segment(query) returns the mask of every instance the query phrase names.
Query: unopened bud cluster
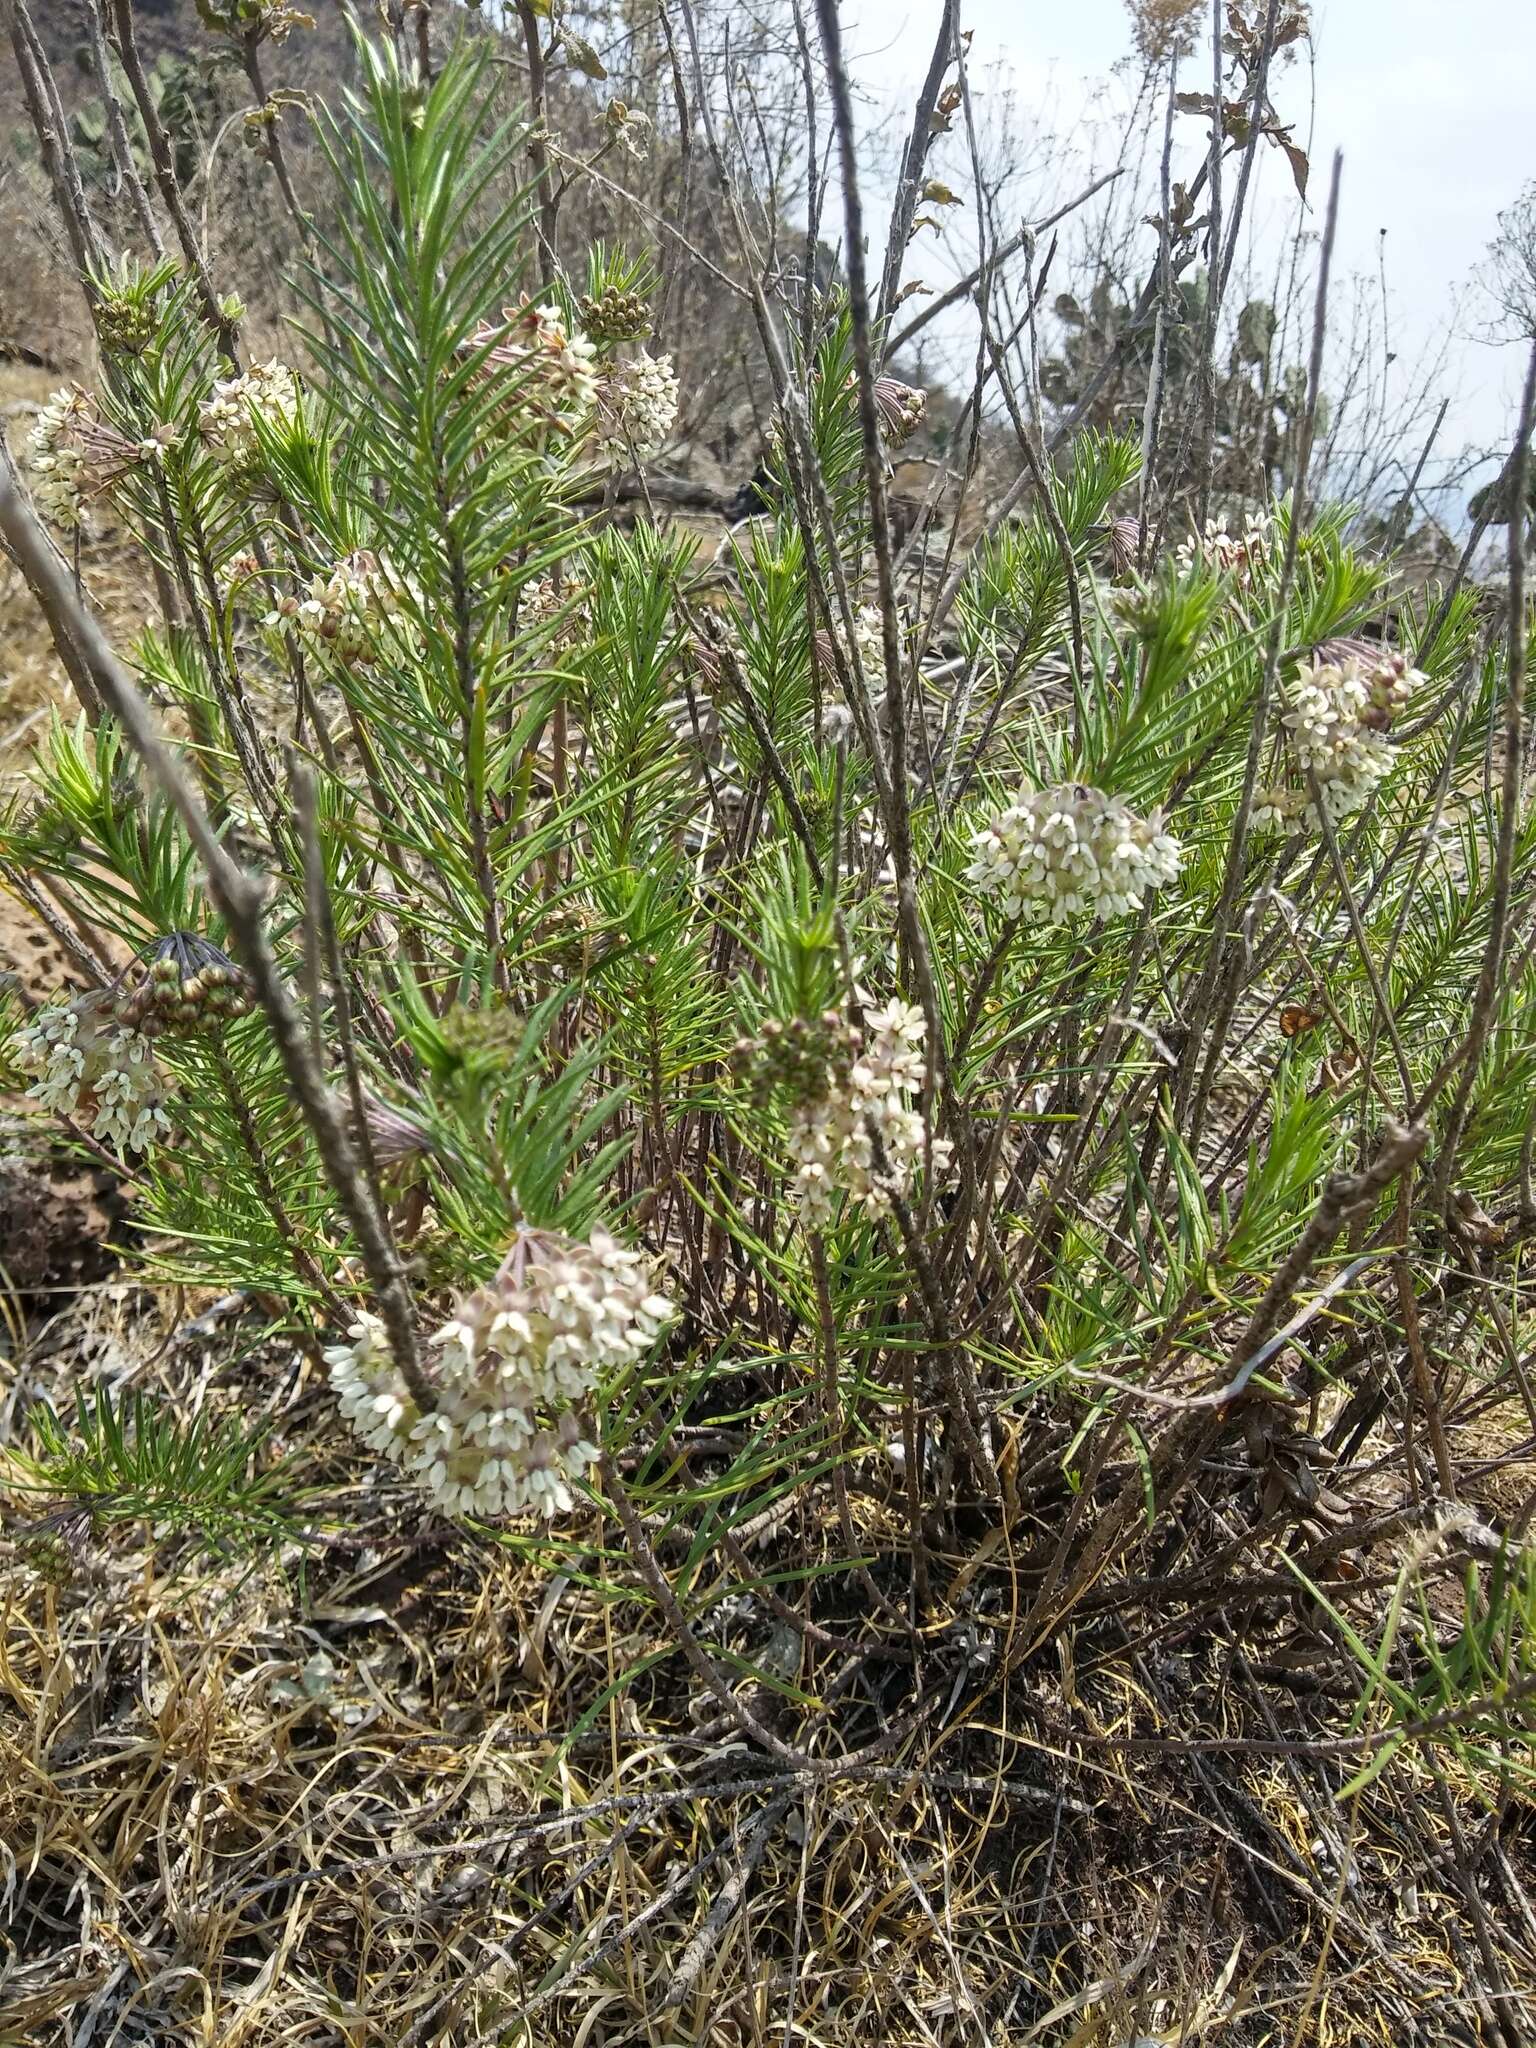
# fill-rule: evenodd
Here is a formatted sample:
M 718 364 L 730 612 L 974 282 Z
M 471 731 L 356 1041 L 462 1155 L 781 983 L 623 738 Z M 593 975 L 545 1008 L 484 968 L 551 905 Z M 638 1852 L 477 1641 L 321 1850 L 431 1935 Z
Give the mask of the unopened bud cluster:
M 602 963 L 625 945 L 624 935 L 605 923 L 600 914 L 586 904 L 569 900 L 551 908 L 539 921 L 534 938 L 534 949 L 539 957 L 549 960 L 568 973 L 585 972 Z
M 1106 549 L 1112 578 L 1118 579 L 1128 576 L 1136 565 L 1142 548 L 1143 532 L 1141 521 L 1135 515 L 1118 515 L 1109 521 L 1106 536 Z
M 258 420 L 275 430 L 293 426 L 300 416 L 300 396 L 294 373 L 276 359 L 253 365 L 245 373 L 215 382 L 211 396 L 199 405 L 199 430 L 211 450 L 230 470 L 243 471 L 258 467 L 262 458 L 257 424 Z
M 522 1045 L 525 1029 L 524 1018 L 510 1004 L 498 999 L 484 1005 L 455 1002 L 438 1019 L 438 1031 L 448 1052 L 459 1060 L 468 1063 L 499 1063 L 514 1058 Z
M 725 654 L 719 639 L 698 633 L 689 643 L 688 653 L 695 678 L 704 695 L 711 700 L 716 700 L 722 695 L 725 678 Z M 818 633 L 816 641 L 820 642 L 826 637 Z
M 286 593 L 264 620 L 268 628 L 290 627 L 318 643 L 340 661 L 352 667 L 374 661 L 391 630 L 396 637 L 410 634 L 410 615 L 403 605 L 408 587 L 387 562 L 368 549 L 359 549 L 341 559 L 328 574 L 312 577 L 305 597 Z
M 163 941 L 137 985 L 116 1004 L 116 1014 L 126 1026 L 150 1039 L 164 1034 L 188 1035 L 221 1027 L 225 1022 L 248 1013 L 252 1006 L 248 976 L 215 947 L 191 934 L 177 933 Z
M 327 1350 L 326 1359 L 343 1416 L 362 1439 L 404 1470 L 442 1513 L 492 1516 L 537 1511 L 547 1518 L 572 1507 L 572 1488 L 598 1458 L 574 1407 L 596 1389 L 604 1375 L 633 1364 L 646 1353 L 675 1313 L 671 1301 L 653 1289 L 647 1261 L 598 1228 L 586 1243 L 552 1230 L 522 1229 L 493 1281 L 464 1300 L 431 1340 L 438 1353 L 435 1406 L 423 1414 L 395 1366 L 380 1319 L 364 1312 L 346 1344 Z
M 1313 800 L 1311 783 L 1314 777 L 1323 816 L 1334 825 L 1359 812 L 1391 771 L 1395 755 L 1386 735 L 1396 712 L 1424 680 L 1401 654 L 1356 642 L 1331 642 L 1316 649 L 1312 662 L 1302 664 L 1285 693 L 1286 708 L 1282 717 L 1293 774 L 1261 794 L 1253 816 L 1256 828 L 1278 827 L 1290 833 L 1321 830 L 1318 803 Z
M 782 1091 L 796 1108 L 818 1105 L 829 1093 L 845 1090 L 854 1060 L 863 1042 L 863 1033 L 833 1007 L 815 1017 L 769 1018 L 757 1033 L 740 1037 L 731 1051 L 736 1074 L 759 1100 L 774 1090 Z
M 607 343 L 642 340 L 651 333 L 652 323 L 648 302 L 643 294 L 608 285 L 598 294 L 584 297 L 579 306 L 584 331 L 596 342 Z
M 413 1117 L 372 1093 L 365 1093 L 363 1099 L 363 1124 L 374 1163 L 381 1171 L 404 1179 L 436 1148 L 431 1133 Z
M 137 356 L 147 348 L 160 328 L 161 309 L 152 301 L 139 294 L 107 292 L 103 295 L 95 310 L 96 331 L 104 352 Z
M 12 1040 L 12 1051 L 22 1069 L 36 1077 L 27 1094 L 43 1108 L 85 1125 L 96 1139 L 121 1152 L 145 1150 L 170 1130 L 161 1102 L 164 1093 L 148 1037 L 119 1019 L 104 996 L 98 993 L 39 1008 Z
M 925 1154 L 925 1124 L 912 1096 L 923 1087 L 925 1022 L 920 1008 L 895 1001 L 868 1014 L 856 1046 L 841 1048 L 827 1070 L 823 1093 L 798 1101 L 790 1116 L 789 1145 L 795 1162 L 794 1193 L 804 1227 L 822 1231 L 832 1224 L 839 1190 L 874 1218 L 889 1214 L 894 1200 L 908 1193 Z M 947 1164 L 951 1149 L 947 1140 L 936 1140 L 929 1149 L 935 1170 Z
M 889 447 L 898 448 L 911 438 L 923 421 L 927 405 L 926 392 L 892 377 L 882 376 L 875 380 L 874 398 L 882 435 Z
M 976 835 L 967 879 L 981 895 L 998 899 L 1009 916 L 1025 916 L 1058 924 L 1083 913 L 1104 920 L 1141 909 L 1149 893 L 1176 880 L 1182 859 L 1179 843 L 1165 831 L 1160 817 L 1142 818 L 1119 798 L 1079 783 L 1024 795 Z

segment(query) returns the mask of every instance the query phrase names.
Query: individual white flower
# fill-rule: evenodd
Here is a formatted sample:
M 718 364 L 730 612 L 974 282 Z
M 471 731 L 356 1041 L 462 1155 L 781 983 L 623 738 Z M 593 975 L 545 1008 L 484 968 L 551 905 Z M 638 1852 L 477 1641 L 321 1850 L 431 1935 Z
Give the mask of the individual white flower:
M 435 1334 L 437 1402 L 431 1413 L 422 1414 L 395 1372 L 377 1317 L 362 1316 L 349 1343 L 325 1354 L 344 1417 L 367 1442 L 398 1463 L 443 1513 L 507 1514 L 567 1512 L 572 1491 L 599 1454 L 585 1438 L 572 1404 L 590 1395 L 604 1375 L 638 1360 L 675 1314 L 672 1303 L 652 1287 L 648 1262 L 598 1228 L 585 1243 L 555 1231 L 522 1230 L 494 1279 L 460 1303 Z
M 1177 562 L 1180 570 L 1187 570 L 1197 557 L 1217 573 L 1231 575 L 1239 589 L 1247 590 L 1262 573 L 1274 556 L 1276 537 L 1274 524 L 1270 515 L 1250 515 L 1241 532 L 1235 535 L 1221 522 L 1213 517 L 1207 520 L 1203 532 L 1187 536 L 1177 551 Z
M 976 836 L 967 879 L 984 896 L 999 898 L 1009 916 L 1027 916 L 1057 924 L 1082 914 L 1102 920 L 1140 910 L 1150 892 L 1176 881 L 1183 860 L 1180 845 L 1165 831 L 1160 817 L 1141 818 L 1120 799 L 1079 783 L 1028 794 L 1006 809 Z
M 665 443 L 673 428 L 678 413 L 679 389 L 670 354 L 653 357 L 644 353 L 613 363 L 600 378 L 596 392 L 597 432 L 615 461 L 627 461 L 631 452 L 640 459 L 652 454 Z
M 98 995 L 87 995 L 67 1004 L 50 1004 L 36 1011 L 11 1042 L 21 1068 L 36 1077 L 27 1093 L 45 1109 L 88 1125 L 92 1135 L 120 1152 L 145 1151 L 171 1130 L 162 1103 L 165 1090 L 148 1038 L 117 1021 Z
M 305 598 L 286 593 L 263 621 L 270 629 L 287 626 L 320 643 L 341 662 L 353 667 L 374 661 L 389 635 L 413 639 L 411 614 L 404 602 L 415 590 L 386 560 L 369 550 L 359 549 L 341 559 L 329 574 L 312 577 Z
M 246 470 L 258 466 L 262 457 L 256 422 L 258 418 L 274 428 L 293 424 L 300 417 L 300 399 L 296 378 L 290 369 L 275 359 L 262 364 L 254 364 L 245 373 L 215 382 L 211 396 L 199 405 L 199 430 L 210 448 L 230 470 Z

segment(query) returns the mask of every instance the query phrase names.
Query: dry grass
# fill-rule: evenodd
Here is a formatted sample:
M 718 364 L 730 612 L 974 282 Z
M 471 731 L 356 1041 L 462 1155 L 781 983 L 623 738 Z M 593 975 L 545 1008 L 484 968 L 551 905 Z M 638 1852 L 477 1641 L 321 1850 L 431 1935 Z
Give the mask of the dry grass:
M 1329 1674 L 1300 1671 L 1289 1704 L 1223 1648 L 1217 1626 L 1098 1667 L 1087 1631 L 1065 1634 L 1044 1662 L 1008 1673 L 1004 1560 L 952 1559 L 950 1598 L 921 1655 L 923 1687 L 946 1701 L 921 1732 L 849 1774 L 799 1778 L 746 1749 L 641 1607 L 593 1591 L 608 1538 L 595 1520 L 578 1534 L 580 1563 L 554 1573 L 534 1554 L 428 1521 L 385 1486 L 339 1494 L 350 1456 L 306 1360 L 225 1323 L 188 1321 L 202 1305 L 107 1283 L 78 1293 L 13 1358 L 8 1413 L 88 1379 L 151 1389 L 177 1410 L 263 1412 L 313 1485 L 314 1542 L 254 1568 L 136 1526 L 81 1539 L 76 1554 L 28 1535 L 41 1503 L 12 1490 L 0 1662 L 0 1887 L 11 1948 L 0 1971 L 1 2039 L 31 2043 L 369 2044 L 779 2042 L 1382 2042 L 1484 2038 L 1483 1987 L 1536 1982 L 1536 1930 L 1512 1856 L 1530 1811 L 1490 1816 L 1472 1785 L 1438 1786 L 1427 1762 L 1411 1761 L 1341 1808 L 1346 1759 L 1308 1752 L 1309 1703 Z M 853 1740 L 896 1722 L 915 1675 L 816 1651 L 748 1599 L 731 1636 L 742 1656 L 789 1670 L 813 1699 L 839 1698 Z M 609 1697 L 613 1677 L 654 1651 L 645 1678 Z M 1536 2001 L 1509 1989 L 1507 2012 L 1536 2025 Z

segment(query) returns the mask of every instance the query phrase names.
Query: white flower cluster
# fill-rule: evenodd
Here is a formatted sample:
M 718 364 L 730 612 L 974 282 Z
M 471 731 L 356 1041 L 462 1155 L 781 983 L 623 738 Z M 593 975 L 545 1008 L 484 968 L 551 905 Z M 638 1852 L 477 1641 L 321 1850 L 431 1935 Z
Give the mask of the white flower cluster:
M 525 583 L 518 594 L 518 620 L 520 628 L 530 634 L 541 633 L 555 626 L 555 644 L 561 646 L 577 643 L 589 636 L 592 628 L 591 584 L 567 577 L 558 586 L 552 574 L 544 574 Z
M 874 399 L 882 436 L 890 447 L 899 448 L 917 431 L 926 413 L 927 399 L 924 391 L 892 377 L 883 376 L 875 380 Z
M 1202 533 L 1189 535 L 1177 550 L 1177 563 L 1181 571 L 1188 569 L 1197 557 L 1215 572 L 1232 576 L 1239 589 L 1248 589 L 1272 559 L 1275 543 L 1273 519 L 1263 515 L 1250 515 L 1241 533 L 1233 534 L 1220 520 L 1208 518 Z
M 72 532 L 80 523 L 85 453 L 77 429 L 91 408 L 88 394 L 66 386 L 55 392 L 41 411 L 30 435 L 32 490 L 39 511 L 61 529 Z
M 609 366 L 599 382 L 596 394 L 597 433 L 615 461 L 625 461 L 631 451 L 641 459 L 654 453 L 666 440 L 675 424 L 678 408 L 678 384 L 670 354 L 656 357 L 641 353 Z
M 882 614 L 878 606 L 866 604 L 858 607 L 853 618 L 852 647 L 877 710 L 882 707 L 887 687 Z M 834 643 L 826 630 L 818 630 L 813 639 L 813 658 L 826 684 L 835 684 L 837 677 Z M 848 643 L 840 628 L 837 640 L 847 648 Z
M 538 364 L 546 383 L 562 402 L 562 409 L 581 411 L 590 406 L 596 395 L 595 344 L 577 329 L 568 331 L 563 313 L 554 304 L 534 308 L 532 321 L 524 321 L 528 337 L 525 346 L 530 357 Z
M 81 523 L 86 498 L 108 488 L 140 463 L 159 461 L 175 433 L 168 428 L 140 442 L 134 442 L 99 417 L 93 395 L 77 387 L 60 387 L 41 410 L 30 435 L 30 472 L 33 496 L 40 512 L 63 531 L 74 531 Z
M 1385 652 L 1368 667 L 1358 654 L 1349 651 L 1340 661 L 1322 659 L 1324 648 L 1312 662 L 1302 664 L 1288 690 L 1282 719 L 1303 787 L 1266 789 L 1254 811 L 1255 827 L 1279 827 L 1291 832 L 1322 829 L 1317 805 L 1311 798 L 1308 775 L 1315 775 L 1323 814 L 1334 825 L 1359 812 L 1392 769 L 1394 756 L 1384 731 L 1421 677 L 1400 656 Z
M 300 414 L 299 390 L 293 372 L 276 359 L 252 366 L 246 373 L 215 382 L 211 397 L 199 405 L 199 429 L 210 447 L 232 470 L 250 469 L 260 462 L 260 447 L 255 424 L 258 417 L 277 427 L 294 422 Z
M 340 560 L 328 575 L 312 578 L 305 598 L 286 594 L 264 620 L 269 629 L 290 625 L 300 633 L 323 643 L 336 658 L 352 666 L 374 660 L 388 628 L 410 638 L 410 617 L 401 604 L 409 588 L 388 562 L 368 550 L 357 550 Z
M 878 605 L 861 605 L 855 614 L 853 640 L 866 680 L 876 698 L 883 694 L 886 681 L 883 617 Z
M 1120 799 L 1085 785 L 1069 784 L 1023 796 L 976 836 L 967 879 L 982 895 L 999 897 L 1010 916 L 1029 916 L 1058 924 L 1082 912 L 1103 920 L 1140 909 L 1149 892 L 1175 882 L 1183 859 L 1178 842 L 1165 831 L 1160 817 L 1141 818 Z
M 675 1313 L 670 1300 L 653 1290 L 646 1260 L 597 1228 L 586 1244 L 555 1231 L 522 1230 L 493 1281 L 464 1301 L 431 1340 L 439 1351 L 436 1407 L 420 1411 L 394 1363 L 381 1320 L 364 1311 L 346 1344 L 324 1354 L 343 1416 L 363 1440 L 403 1468 L 443 1513 L 501 1515 L 537 1510 L 549 1518 L 572 1507 L 571 1487 L 598 1458 L 572 1406 L 591 1392 L 604 1372 L 629 1365 L 643 1355 Z
M 37 1077 L 27 1093 L 45 1109 L 81 1121 L 89 1117 L 92 1135 L 121 1152 L 146 1150 L 171 1128 L 160 1102 L 164 1093 L 149 1040 L 139 1031 L 119 1024 L 92 996 L 40 1008 L 15 1036 L 12 1046 L 21 1068 Z
M 894 1196 L 906 1192 L 925 1151 L 925 1122 L 910 1098 L 923 1085 L 925 1021 L 920 1008 L 895 1001 L 866 1015 L 866 1040 L 843 1085 L 834 1085 L 822 1098 L 798 1105 L 792 1115 L 789 1138 L 796 1165 L 794 1189 L 803 1224 L 810 1230 L 824 1230 L 832 1220 L 834 1198 L 839 1188 L 864 1204 L 871 1217 L 889 1214 Z M 947 1164 L 952 1149 L 948 1140 L 936 1140 L 931 1147 L 935 1171 Z
M 511 367 L 521 373 L 516 380 L 513 408 L 526 407 L 536 420 L 567 434 L 576 432 L 585 421 L 598 393 L 594 343 L 579 330 L 568 330 L 563 312 L 555 305 L 525 304 L 503 308 L 500 325 L 485 324 L 470 338 L 469 349 L 487 349 L 485 367 Z

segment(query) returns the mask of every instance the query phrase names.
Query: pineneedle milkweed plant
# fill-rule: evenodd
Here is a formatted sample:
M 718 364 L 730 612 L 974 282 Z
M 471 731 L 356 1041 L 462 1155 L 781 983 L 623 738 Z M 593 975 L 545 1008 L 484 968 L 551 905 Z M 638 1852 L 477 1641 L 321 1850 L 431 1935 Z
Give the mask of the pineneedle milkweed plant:
M 1530 1395 L 1518 1362 L 1524 1247 L 1536 1222 L 1532 930 L 1536 891 L 1523 695 L 1530 640 L 1517 559 L 1503 623 L 1461 587 L 1419 598 L 1350 546 L 1347 515 L 1298 497 L 1158 548 L 1122 510 L 1139 477 L 1137 442 L 1083 433 L 1052 467 L 1020 424 L 1035 497 L 952 562 L 894 547 L 883 470 L 922 402 L 887 371 L 861 268 L 782 322 L 756 293 L 778 412 L 763 513 L 731 534 L 718 568 L 659 519 L 622 527 L 606 480 L 667 440 L 678 397 L 670 365 L 645 348 L 646 267 L 597 249 L 582 290 L 529 266 L 534 201 L 471 44 L 424 82 L 360 37 L 361 88 L 319 131 L 335 192 L 326 235 L 311 235 L 292 361 L 240 357 L 237 309 L 174 261 L 92 277 L 103 359 L 98 389 L 63 393 L 38 422 L 31 493 L 63 541 L 103 501 L 134 530 L 164 595 L 164 622 L 115 656 L 8 481 L 3 526 L 57 630 L 83 714 L 55 725 L 0 836 L 6 874 L 64 907 L 82 987 L 14 1024 L 7 1055 L 75 1142 L 123 1162 L 150 1272 L 260 1296 L 326 1365 L 360 1468 L 375 1453 L 436 1508 L 556 1551 L 611 1513 L 676 1644 L 755 1742 L 801 1757 L 733 1691 L 712 1616 L 744 1582 L 812 1641 L 918 1644 L 967 1602 L 1019 1663 L 1075 1617 L 1130 1629 L 1223 1601 L 1236 1629 L 1271 1632 L 1297 1587 L 1407 1724 L 1428 1702 L 1515 1741 L 1532 1680 L 1530 1565 L 1454 1502 L 1479 1415 Z M 1452 1655 L 1405 1594 L 1378 1641 L 1338 1561 L 1406 1529 L 1417 1569 L 1465 1569 L 1465 1628 Z M 1390 1465 L 1405 1493 L 1384 1505 L 1365 1477 Z

